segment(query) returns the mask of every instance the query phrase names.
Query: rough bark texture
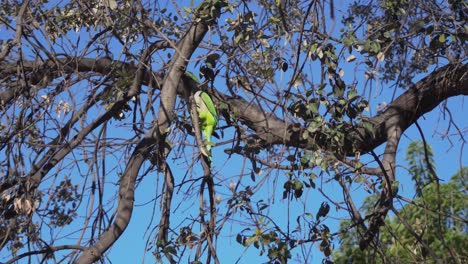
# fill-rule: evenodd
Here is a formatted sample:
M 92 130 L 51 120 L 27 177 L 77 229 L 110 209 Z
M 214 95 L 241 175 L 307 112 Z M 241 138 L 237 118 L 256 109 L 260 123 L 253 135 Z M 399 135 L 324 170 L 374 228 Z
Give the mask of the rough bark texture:
M 384 112 L 374 117 L 370 120 L 374 127 L 373 132 L 366 132 L 363 128 L 351 135 L 351 139 L 357 139 L 361 134 L 363 139 L 355 141 L 355 148 L 363 153 L 370 151 L 386 141 L 388 137 L 387 129 L 391 120 L 396 117 L 401 124 L 403 132 L 423 115 L 429 112 L 442 102 L 450 97 L 460 95 L 468 95 L 468 64 L 458 65 L 449 64 L 434 71 L 418 82 L 411 88 L 393 101 Z
M 418 82 L 410 89 L 401 95 L 389 105 L 386 110 L 368 121 L 373 124 L 373 131 L 367 131 L 363 128 L 358 128 L 354 132 L 350 133 L 347 139 L 350 144 L 343 146 L 344 153 L 348 155 L 354 155 L 355 151 L 366 153 L 387 141 L 388 135 L 388 128 L 392 126 L 391 122 L 397 120 L 400 124 L 403 132 L 416 121 L 419 117 L 435 108 L 439 104 L 450 97 L 460 95 L 468 95 L 468 64 L 462 65 L 447 65 L 432 72 L 426 77 Z M 229 97 L 217 92 L 218 103 L 224 102 L 231 106 L 236 112 L 241 120 L 257 133 L 258 136 L 268 144 L 283 144 L 296 147 L 307 148 L 314 144 L 319 144 L 322 148 L 327 149 L 326 143 L 320 140 L 321 137 L 319 132 L 315 135 L 310 136 L 307 140 L 303 140 L 302 133 L 307 128 L 292 129 L 296 125 L 284 121 L 280 119 L 272 113 L 265 112 L 258 106 L 241 98 L 235 98 Z
M 361 244 L 362 247 L 369 244 L 382 224 L 387 213 L 392 207 L 392 196 L 389 187 L 395 180 L 394 169 L 395 154 L 400 135 L 419 118 L 451 96 L 468 95 L 467 65 L 454 65 L 450 64 L 433 71 L 388 105 L 387 109 L 369 120 L 373 125 L 373 130 L 369 131 L 358 127 L 348 135 L 343 151 L 344 155 L 352 155 L 356 152 L 367 153 L 385 142 L 394 142 L 386 147 L 393 149 L 384 156 L 382 171 L 386 172 L 387 189 L 382 192 L 380 203 L 374 211 L 375 216 L 371 218 L 368 230 Z M 24 62 L 23 66 L 28 75 L 29 85 L 19 84 L 13 88 L 0 93 L 0 108 L 13 103 L 15 97 L 23 93 L 35 93 L 43 85 L 63 73 L 90 72 L 100 74 L 108 74 L 117 69 L 121 70 L 137 72 L 132 88 L 127 96 L 116 103 L 111 110 L 88 126 L 89 131 L 108 119 L 134 95 L 139 92 L 139 86 L 151 83 L 161 84 L 161 108 L 159 112 L 158 127 L 161 136 L 173 120 L 173 111 L 177 94 L 185 98 L 186 90 L 193 86 L 189 78 L 184 78 L 185 64 L 207 30 L 207 25 L 195 26 L 181 42 L 178 49 L 184 53 L 177 55 L 166 76 L 161 76 L 142 67 L 115 61 L 106 58 L 98 59 L 85 58 L 81 59 L 71 58 L 40 62 Z M 239 121 L 253 130 L 262 141 L 262 148 L 277 144 L 308 149 L 315 144 L 326 150 L 331 151 L 323 140 L 320 132 L 309 136 L 307 140 L 303 140 L 302 133 L 307 129 L 283 120 L 272 113 L 263 111 L 261 107 L 240 97 L 235 98 L 216 91 L 212 91 L 215 103 L 228 105 L 229 111 L 235 111 Z M 141 166 L 145 159 L 148 147 L 157 141 L 153 138 L 146 137 L 138 145 L 129 162 L 121 182 L 119 203 L 116 220 L 97 242 L 84 252 L 76 263 L 90 263 L 97 260 L 118 238 L 129 223 L 133 207 L 134 187 L 135 179 Z M 74 146 L 80 143 L 87 133 L 85 128 L 71 140 L 67 146 L 57 151 L 53 150 L 39 162 L 40 166 L 32 170 L 31 179 L 38 185 L 47 171 L 66 156 Z M 160 239 L 165 240 L 169 223 L 169 211 L 165 209 L 160 224 Z M 4 64 L 0 66 L 0 77 L 5 78 L 16 73 L 16 65 Z M 164 199 L 170 204 L 170 196 Z M 393 136 L 396 127 L 398 136 Z M 166 179 L 170 185 L 172 180 Z
M 138 144 L 128 163 L 120 184 L 119 191 L 119 202 L 118 204 L 116 218 L 109 229 L 105 232 L 102 235 L 96 243 L 85 250 L 75 262 L 79 264 L 84 263 L 92 263 L 100 259 L 105 251 L 117 240 L 127 227 L 132 215 L 135 186 L 135 181 L 141 166 L 146 159 L 148 150 L 155 141 L 151 138 L 145 138 Z
M 458 65 L 450 64 L 432 71 L 428 76 L 417 82 L 414 86 L 390 103 L 385 111 L 371 118 L 369 122 L 373 124 L 373 131 L 367 131 L 363 128 L 357 129 L 348 136 L 347 141 L 353 143 L 343 147 L 344 152 L 349 155 L 354 155 L 355 151 L 366 153 L 387 141 L 387 121 L 396 116 L 401 119 L 403 131 L 413 124 L 417 119 L 434 108 L 449 97 L 460 95 L 468 95 L 468 64 Z M 267 145 L 280 144 L 302 148 L 307 148 L 314 144 L 319 144 L 326 149 L 325 142 L 321 142 L 319 132 L 305 140 L 301 136 L 306 128 L 292 129 L 295 124 L 284 121 L 272 113 L 265 112 L 259 106 L 240 97 L 235 98 L 213 90 L 213 100 L 218 104 L 224 103 L 237 113 L 239 120 L 251 128 Z M 108 74 L 114 67 L 129 71 L 135 70 L 135 66 L 119 62 L 114 62 L 108 59 L 92 59 L 86 58 L 78 61 L 67 59 L 59 60 L 64 64 L 60 67 L 67 72 L 81 71 L 86 73 L 90 71 L 102 74 Z M 40 69 L 46 70 L 53 73 L 57 71 L 57 65 L 49 60 L 45 62 L 24 62 L 25 68 L 31 70 L 36 69 L 31 79 L 36 81 L 41 79 L 42 74 Z M 3 104 L 11 103 L 11 99 L 14 94 L 24 92 L 21 88 L 0 92 L 0 99 Z M 155 73 L 146 72 L 142 80 L 142 84 L 149 84 L 151 77 L 154 83 L 162 83 L 163 78 Z M 1 77 L 15 73 L 16 65 L 2 65 Z M 185 94 L 185 84 L 180 83 L 176 86 L 178 95 Z M 190 80 L 184 79 L 184 83 Z
M 146 158 L 150 148 L 154 144 L 155 140 L 149 132 L 138 144 L 133 152 L 122 176 L 119 188 L 119 200 L 116 212 L 116 218 L 108 230 L 103 233 L 95 244 L 87 248 L 78 258 L 75 262 L 79 264 L 93 263 L 102 257 L 105 251 L 111 247 L 124 231 L 128 225 L 132 216 L 136 178 L 141 167 Z M 140 91 L 144 74 L 144 65 L 146 65 L 151 52 L 150 50 L 146 50 L 142 55 L 142 59 L 135 73 L 135 77 L 127 95 L 119 101 L 125 102 L 134 96 L 136 96 Z
M 132 214 L 133 208 L 135 185 L 135 181 L 141 166 L 146 159 L 149 147 L 155 143 L 155 139 L 152 133 L 148 133 L 146 138 L 140 142 L 131 157 L 125 172 L 122 177 L 119 194 L 119 204 L 117 210 L 117 217 L 111 228 L 102 235 L 97 242 L 93 245 L 80 256 L 76 263 L 91 263 L 99 259 L 102 255 L 118 238 L 123 232 L 128 225 Z M 176 54 L 173 59 L 168 73 L 162 82 L 161 93 L 160 106 L 157 124 L 155 121 L 158 142 L 165 142 L 165 132 L 172 122 L 174 118 L 174 110 L 178 86 L 185 72 L 185 69 L 189 59 L 202 40 L 208 29 L 208 25 L 201 23 L 197 23 L 192 25 L 188 32 L 177 45 Z M 174 180 L 170 169 L 166 163 L 162 163 L 162 170 L 164 171 L 165 181 L 167 186 L 164 199 L 162 215 L 159 228 L 159 233 L 158 238 L 164 245 L 167 240 L 167 233 L 170 223 L 169 223 L 172 194 L 174 184 Z M 159 144 L 159 154 L 164 161 L 167 152 L 165 144 Z M 167 256 L 171 263 L 175 263 L 169 253 Z M 143 79 L 143 77 L 138 79 L 140 85 Z

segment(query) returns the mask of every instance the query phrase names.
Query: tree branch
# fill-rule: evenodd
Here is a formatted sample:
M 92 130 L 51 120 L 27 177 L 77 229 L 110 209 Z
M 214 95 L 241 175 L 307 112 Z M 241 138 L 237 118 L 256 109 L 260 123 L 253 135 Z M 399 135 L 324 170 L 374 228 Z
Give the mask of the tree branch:
M 468 95 L 468 65 L 449 64 L 434 71 L 418 82 L 406 92 L 401 95 L 388 106 L 387 110 L 369 120 L 373 127 L 372 132 L 359 127 L 349 134 L 343 147 L 343 152 L 349 156 L 353 156 L 355 152 L 366 153 L 384 143 L 388 137 L 388 120 L 398 119 L 403 132 L 420 117 L 433 109 L 440 103 L 450 97 L 460 95 Z M 303 139 L 302 135 L 306 129 L 302 127 L 296 128 L 294 123 L 289 123 L 279 118 L 272 113 L 264 113 L 260 107 L 239 97 L 235 98 L 217 92 L 213 99 L 219 103 L 223 102 L 228 104 L 239 119 L 256 132 L 257 136 L 264 140 L 266 145 L 278 144 L 309 149 L 312 145 L 317 144 L 324 149 L 327 149 L 327 145 L 319 131 L 309 136 L 307 140 Z
M 401 119 L 403 132 L 420 117 L 432 110 L 440 103 L 452 96 L 468 95 L 468 64 L 449 64 L 435 70 L 389 104 L 387 110 L 368 120 L 373 126 L 373 131 L 368 131 L 363 128 L 357 128 L 352 132 L 348 134 L 343 150 L 346 155 L 353 156 L 355 152 L 366 153 L 384 143 L 387 139 L 387 121 L 393 116 Z M 237 116 L 240 121 L 252 129 L 263 140 L 265 145 L 282 144 L 306 149 L 315 144 L 327 149 L 326 143 L 321 138 L 320 132 L 310 135 L 306 141 L 302 136 L 306 128 L 293 129 L 295 124 L 282 120 L 272 113 L 265 113 L 259 106 L 240 97 L 232 97 L 215 90 L 212 90 L 213 99 L 216 104 L 226 103 Z M 136 71 L 135 66 L 123 62 L 115 61 L 105 58 L 97 59 L 85 58 L 80 60 L 66 59 L 57 59 L 64 64 L 62 71 L 70 73 L 78 72 L 94 72 L 102 74 L 106 74 L 115 69 L 126 71 Z M 177 80 L 176 76 L 182 78 L 183 82 L 172 83 L 173 91 L 185 98 L 186 90 L 190 86 L 188 78 L 183 78 L 182 72 L 179 68 L 177 75 L 172 75 L 171 81 Z M 24 62 L 25 71 L 40 68 L 44 68 L 53 71 L 57 66 L 51 61 L 43 62 Z M 146 71 L 142 80 L 143 85 L 147 85 L 151 82 L 160 84 L 164 81 L 161 76 L 156 73 Z M 16 64 L 5 64 L 0 66 L 0 78 L 16 72 Z M 0 91 L 0 101 L 7 103 L 12 97 L 13 91 Z M 165 109 L 173 104 L 166 104 Z M 39 75 L 36 79 L 40 80 Z M 35 74 L 40 75 L 37 71 Z
M 135 184 L 136 177 L 142 164 L 146 160 L 148 152 L 155 142 L 154 138 L 150 135 L 148 135 L 138 143 L 130 159 L 122 176 L 119 189 L 119 203 L 116 211 L 117 213 L 115 220 L 107 231 L 104 232 L 96 243 L 84 251 L 83 253 L 74 263 L 78 264 L 85 263 L 92 263 L 100 258 L 105 251 L 117 240 L 127 227 L 132 215 L 134 198 Z
M 134 199 L 135 183 L 136 177 L 142 164 L 147 158 L 147 154 L 156 141 L 151 130 L 137 145 L 130 159 L 122 176 L 119 188 L 119 201 L 116 213 L 116 219 L 109 229 L 105 231 L 96 243 L 83 252 L 75 262 L 78 264 L 86 264 L 91 263 L 99 259 L 102 255 L 120 236 L 127 227 L 132 215 Z M 131 87 L 130 88 L 127 95 L 120 101 L 128 100 L 140 92 L 145 66 L 150 57 L 151 50 L 147 49 L 143 53 Z
M 169 127 L 173 120 L 175 115 L 174 111 L 178 87 L 182 82 L 188 61 L 208 30 L 208 25 L 202 22 L 192 24 L 186 34 L 177 45 L 175 54 L 171 62 L 169 70 L 162 83 L 160 98 L 160 104 L 157 121 L 158 132 L 162 142 L 164 142 Z M 168 166 L 164 162 L 164 169 L 166 188 L 162 211 L 162 216 L 160 220 L 158 236 L 158 241 L 164 246 L 168 243 L 168 233 L 170 221 L 170 212 L 174 180 Z M 159 155 L 161 159 L 165 159 L 170 151 L 160 144 Z M 190 87 L 186 85 L 187 90 L 182 91 L 182 95 L 186 98 Z M 175 262 L 169 253 L 165 255 L 171 263 Z

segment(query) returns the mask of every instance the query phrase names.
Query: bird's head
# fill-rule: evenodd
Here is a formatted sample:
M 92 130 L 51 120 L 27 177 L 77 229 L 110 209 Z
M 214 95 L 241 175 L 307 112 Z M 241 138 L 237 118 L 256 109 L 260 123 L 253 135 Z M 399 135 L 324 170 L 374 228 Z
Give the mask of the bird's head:
M 202 98 L 201 97 L 202 91 L 201 90 L 197 91 L 194 95 L 194 98 L 195 102 L 197 105 L 197 106 L 202 102 Z
M 199 110 L 203 110 L 206 111 L 207 109 L 207 108 L 204 101 L 203 100 L 202 95 L 203 91 L 199 90 L 194 94 L 194 98 L 196 105 Z

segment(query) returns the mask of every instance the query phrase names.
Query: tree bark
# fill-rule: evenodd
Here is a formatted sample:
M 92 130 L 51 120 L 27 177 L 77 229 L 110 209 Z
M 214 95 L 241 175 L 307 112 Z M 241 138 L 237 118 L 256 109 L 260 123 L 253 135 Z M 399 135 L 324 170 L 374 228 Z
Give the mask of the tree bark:
M 450 64 L 435 70 L 389 104 L 387 110 L 368 120 L 373 126 L 373 131 L 368 131 L 363 128 L 358 128 L 349 134 L 346 140 L 348 144 L 343 145 L 343 151 L 346 155 L 353 156 L 355 152 L 366 153 L 374 149 L 386 141 L 388 137 L 387 133 L 390 120 L 398 119 L 403 132 L 416 121 L 419 117 L 432 110 L 440 103 L 450 97 L 460 95 L 468 95 L 468 64 L 460 65 Z M 233 98 L 217 92 L 217 100 L 228 104 L 235 110 L 240 120 L 252 129 L 268 145 L 279 144 L 307 149 L 316 143 L 325 150 L 334 151 L 327 148 L 326 142 L 322 140 L 320 132 L 310 135 L 306 141 L 302 136 L 306 128 L 292 129 L 298 126 L 280 119 L 272 113 L 266 113 L 258 106 L 241 98 Z
M 434 108 L 449 97 L 460 95 L 468 95 L 468 64 L 458 65 L 450 64 L 435 70 L 389 104 L 387 109 L 368 121 L 374 125 L 372 131 L 368 131 L 363 128 L 357 128 L 348 135 L 346 144 L 343 148 L 345 154 L 352 155 L 357 151 L 361 153 L 366 153 L 388 140 L 389 134 L 390 120 L 397 120 L 402 133 L 420 117 Z M 240 97 L 232 97 L 214 90 L 213 100 L 218 104 L 223 103 L 227 104 L 231 110 L 236 112 L 239 120 L 254 131 L 258 137 L 263 140 L 262 147 L 279 144 L 307 149 L 316 144 L 328 151 L 325 141 L 321 140 L 320 131 L 304 140 L 301 134 L 307 129 L 296 124 L 282 120 L 272 113 L 264 112 L 259 106 Z M 123 180 L 121 188 L 121 203 L 119 203 L 117 220 L 101 239 L 82 256 L 77 263 L 89 263 L 96 260 L 122 233 L 129 221 L 133 204 L 133 191 L 131 186 L 144 158 L 140 149 L 136 149 Z M 103 74 L 108 74 L 117 67 L 123 70 L 138 72 L 134 65 L 113 61 L 107 58 L 97 59 L 86 58 L 79 60 L 67 58 L 58 60 L 41 62 L 32 61 L 23 63 L 25 71 L 30 71 L 30 84 L 39 83 L 46 72 L 54 78 L 58 77 L 58 70 L 69 73 L 82 72 L 93 72 Z M 163 133 L 173 119 L 173 111 L 176 94 L 184 95 L 187 88 L 193 86 L 187 78 L 183 78 L 183 74 L 187 60 L 207 30 L 205 25 L 204 28 L 195 28 L 186 42 L 189 48 L 181 48 L 184 52 L 173 66 L 166 79 L 168 84 L 160 113 L 162 122 L 159 131 Z M 1 108 L 13 102 L 16 96 L 28 91 L 32 87 L 24 87 L 14 86 L 14 88 L 0 92 Z M 164 84 L 162 76 L 144 69 L 140 69 L 141 78 L 138 79 L 145 86 L 151 82 Z M 4 78 L 16 72 L 16 66 L 12 64 L 2 64 L 0 68 L 0 76 Z M 56 61 L 63 64 L 57 66 Z M 167 226 L 167 222 L 163 222 L 163 226 Z
M 342 147 L 345 154 L 351 156 L 357 151 L 361 153 L 366 153 L 384 143 L 387 139 L 387 121 L 396 117 L 401 119 L 403 132 L 420 117 L 432 110 L 439 104 L 450 97 L 461 95 L 468 95 L 468 64 L 449 64 L 435 70 L 419 81 L 389 104 L 386 110 L 373 117 L 369 121 L 373 126 L 372 131 L 368 131 L 363 128 L 358 128 L 348 134 L 347 143 Z M 216 104 L 225 103 L 235 112 L 241 122 L 245 124 L 254 131 L 264 142 L 265 146 L 279 144 L 307 149 L 316 144 L 327 150 L 326 142 L 321 139 L 320 131 L 311 136 L 305 141 L 302 136 L 306 128 L 302 127 L 297 128 L 297 124 L 282 120 L 272 113 L 266 113 L 259 106 L 240 97 L 232 97 L 213 89 L 213 99 Z M 127 71 L 135 71 L 135 66 L 126 63 L 113 61 L 105 58 L 101 59 L 84 58 L 80 60 L 61 59 L 63 70 L 68 73 L 72 73 L 76 71 L 85 72 L 91 71 L 102 74 L 107 74 L 115 67 Z M 42 63 L 34 62 L 24 62 L 25 69 L 36 69 L 35 76 L 42 73 L 36 70 L 44 68 L 53 73 L 57 67 L 54 62 L 46 61 Z M 141 82 L 146 86 L 152 81 L 159 84 L 163 83 L 163 76 L 146 71 Z M 14 90 L 7 90 L 0 93 L 0 101 L 4 104 L 10 103 L 15 94 Z M 176 91 L 180 96 L 184 96 L 186 88 L 191 86 L 189 78 L 184 78 L 182 82 L 178 83 Z M 9 74 L 15 74 L 15 64 L 0 65 L 2 79 Z M 36 76 L 38 80 L 41 80 L 40 76 Z

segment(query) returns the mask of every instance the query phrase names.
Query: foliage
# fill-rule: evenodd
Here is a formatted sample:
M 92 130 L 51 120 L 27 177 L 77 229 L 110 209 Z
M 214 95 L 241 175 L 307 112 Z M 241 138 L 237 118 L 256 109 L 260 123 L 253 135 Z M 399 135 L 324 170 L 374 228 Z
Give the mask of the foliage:
M 401 1 L 383 0 L 384 1 L 356 2 L 351 5 L 348 11 L 348 16 L 343 18 L 343 22 L 350 29 L 344 32 L 344 42 L 349 46 L 360 46 L 360 52 L 374 58 L 366 62 L 370 65 L 376 65 L 378 60 L 383 62 L 379 71 L 384 81 L 391 81 L 397 80 L 398 84 L 404 86 L 411 85 L 416 74 L 427 71 L 429 66 L 437 63 L 441 60 L 455 61 L 462 56 L 466 56 L 464 45 L 466 41 L 466 5 L 458 1 L 449 1 L 445 2 L 435 1 L 428 1 L 424 2 L 408 0 Z M 356 37 L 357 29 L 363 29 L 365 38 Z M 368 77 L 373 78 L 376 72 L 367 72 Z M 440 19 L 433 20 L 434 16 Z M 374 10 L 381 10 L 375 13 Z
M 452 177 L 450 182 L 438 185 L 435 180 L 421 187 L 421 191 L 416 199 L 405 205 L 396 212 L 394 216 L 386 220 L 381 232 L 375 248 L 362 251 L 357 246 L 361 232 L 360 228 L 349 229 L 350 221 L 341 221 L 340 247 L 333 252 L 334 263 L 461 263 L 468 261 L 468 252 L 465 246 L 468 240 L 465 220 L 466 216 L 467 197 L 466 188 L 466 175 L 468 168 L 465 167 Z M 412 153 L 420 151 L 416 147 L 422 142 L 413 142 L 408 146 L 407 157 L 409 164 L 414 164 L 418 157 L 418 153 Z M 367 198 L 363 206 L 368 211 L 375 202 L 376 196 Z M 417 169 L 413 166 L 411 172 L 421 173 L 428 164 L 420 164 Z M 432 161 L 432 151 L 429 157 Z
M 408 147 L 406 155 L 406 159 L 409 163 L 409 170 L 412 177 L 415 182 L 416 192 L 417 196 L 422 196 L 422 189 L 427 185 L 436 180 L 435 170 L 435 166 L 433 158 L 433 153 L 432 149 L 430 145 L 425 146 L 423 142 L 419 141 L 413 141 Z
M 449 235 L 445 242 L 427 232 L 422 235 L 429 248 L 440 248 L 436 243 L 450 244 L 465 238 L 457 233 L 461 228 L 452 216 L 459 208 L 445 200 L 444 191 L 457 193 L 466 176 L 461 176 L 452 184 L 442 184 L 435 173 L 431 149 L 419 143 L 413 143 L 407 153 L 417 197 L 406 202 L 427 204 L 428 208 L 408 204 L 397 215 L 413 226 L 404 229 L 393 219 L 383 221 L 399 199 L 400 173 L 398 145 L 403 133 L 425 114 L 440 104 L 449 124 L 443 134 L 448 142 L 457 141 L 463 150 L 467 129 L 460 129 L 451 113 L 448 98 L 468 94 L 466 58 L 467 6 L 462 1 L 362 0 L 338 6 L 338 1 L 240 1 L 232 0 L 164 1 L 93 0 L 88 1 L 6 0 L 0 7 L 0 256 L 8 262 L 106 262 L 109 250 L 122 236 L 131 222 L 144 226 L 142 250 L 151 252 L 157 262 L 223 263 L 224 240 L 236 239 L 236 253 L 255 247 L 261 259 L 272 263 L 309 262 L 314 249 L 321 250 L 325 262 L 331 261 L 332 246 L 338 235 L 333 218 L 351 215 L 346 227 L 357 225 L 360 245 L 372 248 L 359 254 L 354 247 L 358 240 L 345 239 L 351 253 L 367 258 L 375 249 L 393 250 L 403 258 L 416 257 L 405 253 L 407 242 L 391 247 L 384 231 L 379 238 L 387 244 L 381 246 L 374 243 L 382 223 L 412 243 L 422 229 Z M 207 90 L 220 113 L 216 134 L 221 138 L 211 143 L 212 162 L 200 155 L 200 130 L 193 116 L 193 95 L 198 90 Z M 367 208 L 356 208 L 363 194 L 369 196 Z M 411 220 L 415 214 L 425 215 L 418 222 Z

